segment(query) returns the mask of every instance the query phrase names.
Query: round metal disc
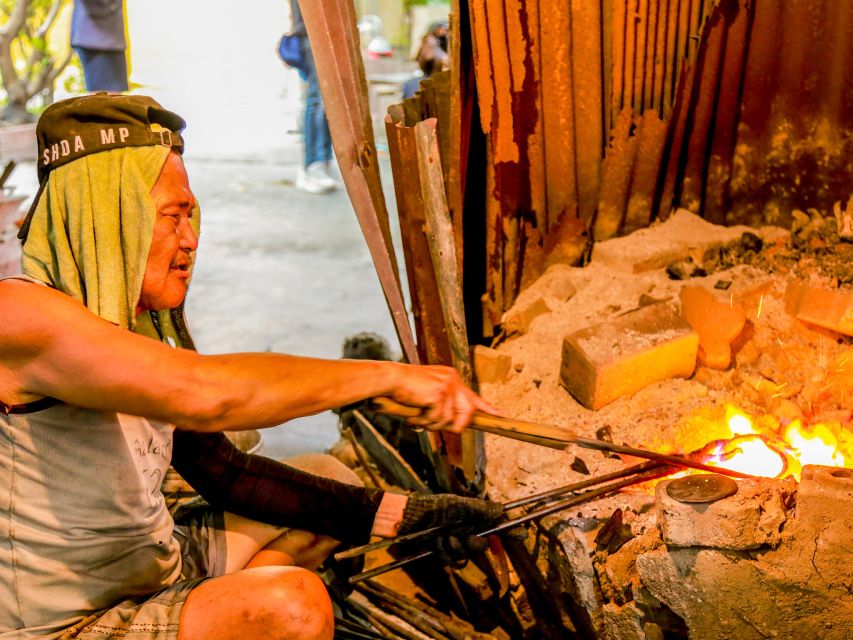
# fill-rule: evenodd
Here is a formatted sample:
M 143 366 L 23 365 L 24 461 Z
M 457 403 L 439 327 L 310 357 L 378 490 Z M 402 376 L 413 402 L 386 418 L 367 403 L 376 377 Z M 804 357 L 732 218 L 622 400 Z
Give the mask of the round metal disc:
M 738 488 L 737 482 L 730 478 L 719 474 L 698 474 L 683 477 L 671 481 L 666 487 L 667 494 L 675 500 L 685 503 L 709 503 L 737 494 Z

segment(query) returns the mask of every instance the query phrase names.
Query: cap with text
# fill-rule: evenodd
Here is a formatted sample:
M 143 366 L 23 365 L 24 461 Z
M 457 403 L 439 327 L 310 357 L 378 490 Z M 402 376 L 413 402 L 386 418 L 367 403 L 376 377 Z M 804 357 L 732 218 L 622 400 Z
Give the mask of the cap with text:
M 187 123 L 179 116 L 163 107 L 149 96 L 97 93 L 59 101 L 48 107 L 40 117 L 36 130 L 38 149 L 37 167 L 39 182 L 43 181 L 51 170 L 87 155 L 122 147 L 163 145 L 170 147 L 179 152 L 183 153 L 183 141 L 181 134 Z

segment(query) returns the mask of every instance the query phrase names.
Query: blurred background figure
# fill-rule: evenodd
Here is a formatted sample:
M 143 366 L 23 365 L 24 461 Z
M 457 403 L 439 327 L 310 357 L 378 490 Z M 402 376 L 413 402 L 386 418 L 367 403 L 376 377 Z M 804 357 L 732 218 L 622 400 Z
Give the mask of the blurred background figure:
M 297 172 L 296 188 L 306 193 L 317 194 L 329 193 L 339 186 L 338 181 L 330 175 L 330 162 L 332 158 L 332 143 L 310 43 L 297 0 L 291 0 L 292 24 L 291 34 L 301 36 L 302 42 L 303 71 L 305 76 L 306 86 L 304 97 L 303 148 L 303 165 Z
M 357 24 L 361 46 L 363 53 L 368 60 L 376 60 L 382 58 L 389 58 L 393 56 L 394 52 L 392 45 L 389 41 L 383 34 L 382 20 L 379 16 L 372 14 L 368 14 L 361 17 Z
M 83 69 L 87 91 L 123 92 L 129 90 L 128 79 L 123 0 L 75 0 L 72 13 L 71 32 L 71 44 L 78 55 Z
M 431 24 L 423 38 L 415 58 L 421 73 L 406 82 L 403 86 L 403 99 L 412 97 L 419 87 L 420 81 L 431 76 L 435 72 L 449 68 L 448 43 L 448 22 L 440 21 Z

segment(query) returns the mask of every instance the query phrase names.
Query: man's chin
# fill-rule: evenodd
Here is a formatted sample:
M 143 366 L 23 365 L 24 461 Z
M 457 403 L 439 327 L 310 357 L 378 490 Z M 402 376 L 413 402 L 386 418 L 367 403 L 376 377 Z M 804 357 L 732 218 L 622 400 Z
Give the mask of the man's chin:
M 140 301 L 139 307 L 141 310 L 160 311 L 164 311 L 177 308 L 184 302 L 186 294 L 185 286 L 181 291 L 170 294 L 158 296 L 152 299 Z

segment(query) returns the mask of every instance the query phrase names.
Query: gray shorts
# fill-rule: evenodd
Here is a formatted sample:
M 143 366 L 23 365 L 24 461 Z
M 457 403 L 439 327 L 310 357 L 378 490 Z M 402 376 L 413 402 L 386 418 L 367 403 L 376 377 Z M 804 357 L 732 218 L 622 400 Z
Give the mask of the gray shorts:
M 59 639 L 98 640 L 118 639 L 137 640 L 176 640 L 182 608 L 192 589 L 208 579 L 225 573 L 226 549 L 223 512 L 189 504 L 181 513 L 176 513 L 175 537 L 180 543 L 183 563 L 181 577 L 176 583 L 157 592 L 144 596 L 125 600 L 109 609 L 97 612 L 67 629 Z

